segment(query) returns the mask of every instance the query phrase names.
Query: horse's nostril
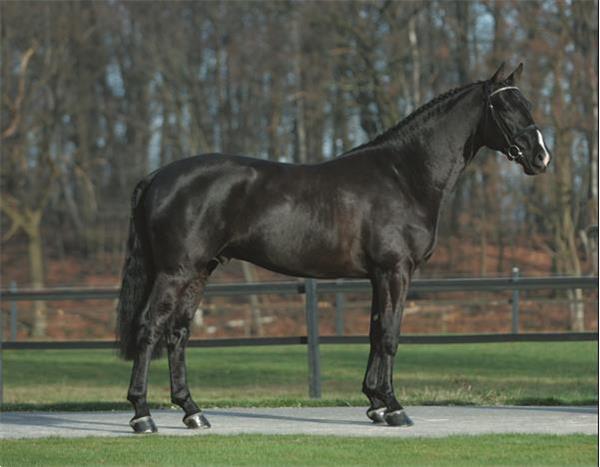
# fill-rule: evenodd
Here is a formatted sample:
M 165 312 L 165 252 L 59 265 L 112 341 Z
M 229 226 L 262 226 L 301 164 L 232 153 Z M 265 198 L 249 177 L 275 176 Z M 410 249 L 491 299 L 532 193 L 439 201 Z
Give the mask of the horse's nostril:
M 543 170 L 546 168 L 549 162 L 549 156 L 545 151 L 541 151 L 537 153 L 536 153 L 532 161 L 532 164 L 536 169 Z
M 538 152 L 535 157 L 535 160 L 536 164 L 543 166 L 545 166 L 545 154 L 542 150 L 542 152 Z

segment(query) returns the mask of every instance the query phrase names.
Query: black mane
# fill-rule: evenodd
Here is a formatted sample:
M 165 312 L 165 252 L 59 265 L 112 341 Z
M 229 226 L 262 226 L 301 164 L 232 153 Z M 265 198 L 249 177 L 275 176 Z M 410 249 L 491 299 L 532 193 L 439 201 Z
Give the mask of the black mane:
M 467 84 L 450 90 L 434 98 L 425 104 L 416 109 L 395 125 L 386 130 L 369 141 L 349 150 L 346 154 L 353 152 L 357 150 L 382 144 L 387 142 L 391 139 L 400 136 L 406 136 L 406 134 L 401 133 L 401 130 L 405 130 L 416 118 L 426 113 L 431 111 L 446 100 L 460 93 L 477 85 L 484 83 L 484 81 L 479 81 Z

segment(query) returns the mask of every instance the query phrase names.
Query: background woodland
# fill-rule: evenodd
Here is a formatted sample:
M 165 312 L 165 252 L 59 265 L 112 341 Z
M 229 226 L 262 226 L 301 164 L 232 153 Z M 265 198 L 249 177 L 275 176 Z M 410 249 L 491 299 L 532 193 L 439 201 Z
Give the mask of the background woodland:
M 534 116 L 554 157 L 547 174 L 530 179 L 501 155 L 484 149 L 458 182 L 453 199 L 444 209 L 437 251 L 420 276 L 507 275 L 515 265 L 526 275 L 597 274 L 598 194 L 598 1 L 393 1 L 131 2 L 113 0 L 90 2 L 1 2 L 0 204 L 2 288 L 16 280 L 20 286 L 85 285 L 118 285 L 124 250 L 132 188 L 141 176 L 174 160 L 204 152 L 222 152 L 296 163 L 313 163 L 331 158 L 376 136 L 437 95 L 462 84 L 490 77 L 502 61 L 511 68 L 524 61 L 521 90 L 534 104 Z M 237 262 L 218 272 L 216 280 L 273 280 L 271 273 Z

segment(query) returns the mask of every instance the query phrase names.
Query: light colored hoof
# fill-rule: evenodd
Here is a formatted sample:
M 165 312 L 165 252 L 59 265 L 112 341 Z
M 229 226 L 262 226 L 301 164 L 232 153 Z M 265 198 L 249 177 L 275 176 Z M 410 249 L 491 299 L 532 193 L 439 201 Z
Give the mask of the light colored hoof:
M 406 426 L 406 427 L 414 425 L 414 423 L 406 413 L 403 409 L 394 411 L 386 412 L 384 416 L 384 419 L 387 424 L 391 426 Z
M 200 412 L 187 416 L 183 418 L 183 422 L 188 428 L 193 429 L 207 429 L 211 427 L 211 425 L 202 412 Z
M 384 418 L 387 408 L 385 407 L 379 407 L 381 408 L 373 409 L 369 409 L 366 413 L 367 417 L 373 421 L 373 423 L 385 423 L 385 418 Z
M 158 431 L 156 426 L 151 416 L 142 416 L 144 417 L 136 418 L 132 419 L 129 423 L 132 428 L 136 434 L 140 434 L 155 433 Z

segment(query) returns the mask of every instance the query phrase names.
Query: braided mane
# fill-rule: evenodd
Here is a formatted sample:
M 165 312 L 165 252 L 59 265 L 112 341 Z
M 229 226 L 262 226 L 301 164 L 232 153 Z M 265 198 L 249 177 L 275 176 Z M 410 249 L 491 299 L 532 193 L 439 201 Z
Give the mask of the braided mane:
M 402 134 L 401 131 L 407 128 L 416 118 L 433 110 L 440 104 L 444 102 L 448 99 L 460 93 L 477 85 L 484 83 L 484 81 L 478 81 L 452 89 L 434 98 L 430 101 L 415 110 L 397 124 L 378 135 L 373 139 L 350 150 L 348 153 L 356 150 L 375 146 L 386 142 L 394 137 L 398 137 Z

